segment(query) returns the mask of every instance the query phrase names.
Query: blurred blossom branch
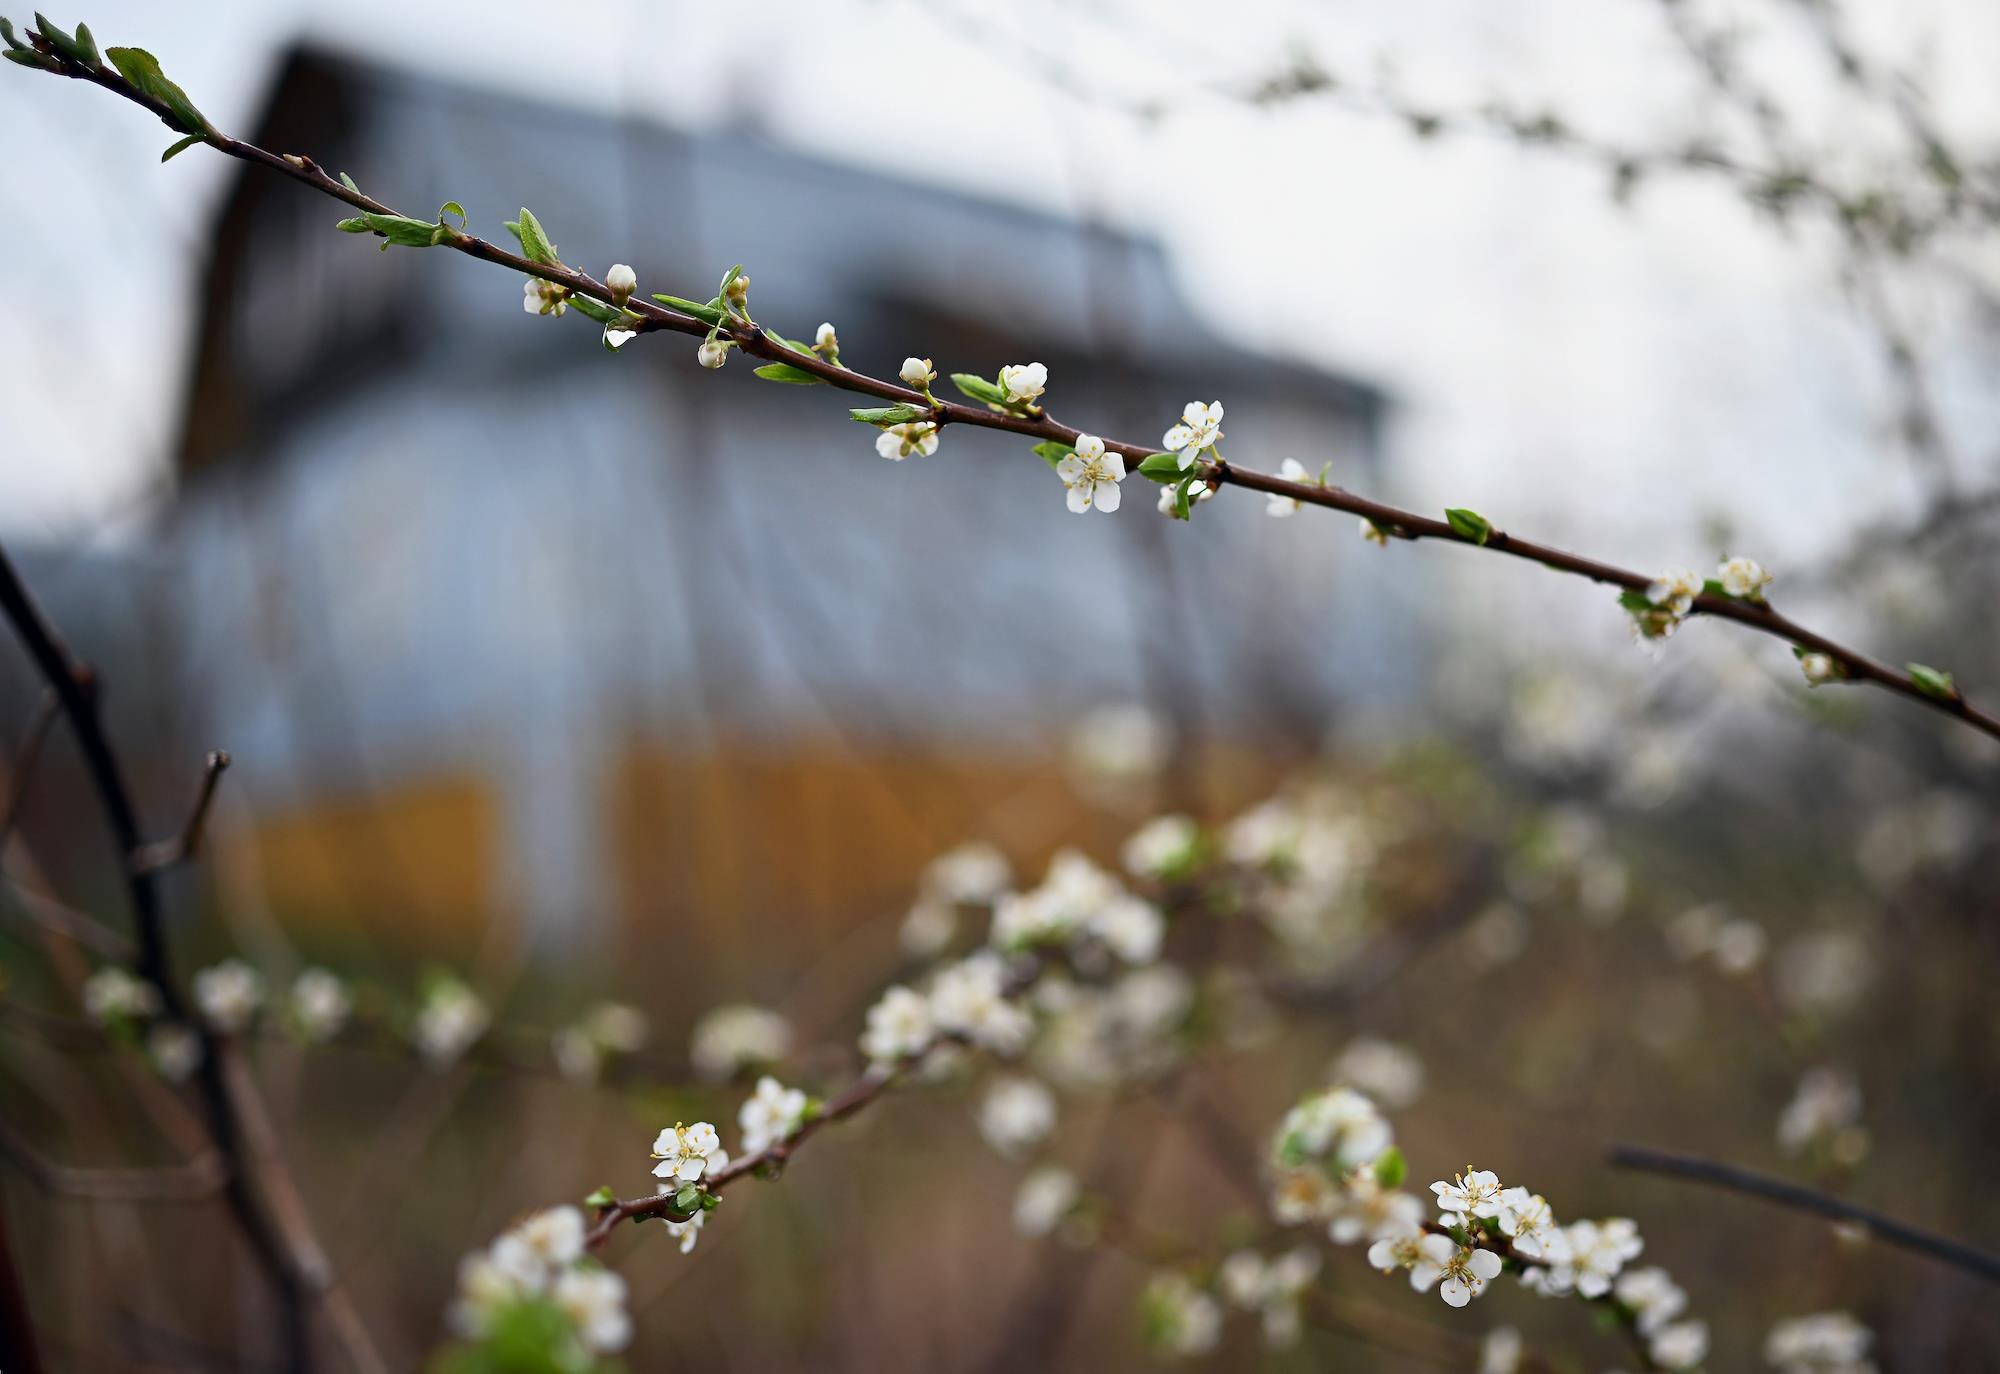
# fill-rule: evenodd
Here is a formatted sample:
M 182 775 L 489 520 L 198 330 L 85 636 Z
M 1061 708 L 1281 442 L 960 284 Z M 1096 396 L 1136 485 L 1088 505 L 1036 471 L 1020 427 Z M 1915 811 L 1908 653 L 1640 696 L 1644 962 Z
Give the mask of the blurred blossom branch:
M 951 424 L 998 430 L 1039 440 L 1035 451 L 1061 475 L 1073 510 L 1115 510 L 1127 465 L 1169 489 L 1162 507 L 1187 520 L 1197 502 L 1230 485 L 1266 495 L 1273 514 L 1289 514 L 1303 504 L 1356 515 L 1373 542 L 1438 540 L 1499 553 L 1616 588 L 1641 637 L 1662 639 L 1692 614 L 1726 620 L 1791 644 L 1811 685 L 1865 681 L 1962 721 L 2000 739 L 2000 716 L 1968 700 L 1949 673 L 1917 663 L 1900 670 L 1794 621 L 1767 603 L 1763 573 L 1732 590 L 1727 564 L 1720 580 L 1675 571 L 1658 577 L 1509 534 L 1476 512 L 1450 509 L 1442 519 L 1360 496 L 1288 459 L 1277 475 L 1226 461 L 1218 452 L 1222 407 L 1193 403 L 1165 440 L 1168 453 L 1143 444 L 1103 438 L 1055 420 L 1040 403 L 1049 377 L 1040 363 L 1005 368 L 997 382 L 955 373 L 952 381 L 979 405 L 938 399 L 931 390 L 931 361 L 912 357 L 902 370 L 913 382 L 884 380 L 840 365 L 838 338 L 827 324 L 811 346 L 781 336 L 750 318 L 747 277 L 733 268 L 709 304 L 672 296 L 638 297 L 632 269 L 618 265 L 601 281 L 562 262 L 538 220 L 526 210 L 509 226 L 523 249 L 518 254 L 464 231 L 462 210 L 448 202 L 434 221 L 413 219 L 362 193 L 350 178 L 332 176 L 304 154 L 278 154 L 217 131 L 141 49 L 110 49 L 119 71 L 97 59 L 95 46 L 46 28 L 12 44 L 6 55 L 20 64 L 97 85 L 147 109 L 185 136 L 166 155 L 197 143 L 278 173 L 362 212 L 338 227 L 408 248 L 445 247 L 525 275 L 529 312 L 560 315 L 571 305 L 604 325 L 604 347 L 615 352 L 641 334 L 664 331 L 699 337 L 701 364 L 721 368 L 732 348 L 765 362 L 757 374 L 776 383 L 823 384 L 893 403 L 850 413 L 883 431 L 877 450 L 895 460 L 935 452 L 941 432 Z
M 1888 1244 L 1941 1261 L 1992 1282 L 2000 1282 L 2000 1256 L 1916 1227 L 1883 1214 L 1789 1180 L 1763 1175 L 1728 1163 L 1640 1146 L 1616 1145 L 1608 1157 L 1614 1167 L 1698 1183 L 1754 1197 L 1846 1225 L 1855 1225 Z

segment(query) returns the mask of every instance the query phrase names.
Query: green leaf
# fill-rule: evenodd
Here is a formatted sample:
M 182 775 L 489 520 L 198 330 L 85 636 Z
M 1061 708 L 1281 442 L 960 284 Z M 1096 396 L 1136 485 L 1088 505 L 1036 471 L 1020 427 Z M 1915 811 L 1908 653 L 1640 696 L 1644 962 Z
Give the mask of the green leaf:
M 908 423 L 926 418 L 927 412 L 920 408 L 904 404 L 883 407 L 849 409 L 851 417 L 858 422 L 880 426 Z
M 1074 450 L 1072 446 L 1054 441 L 1044 441 L 1034 446 L 1032 451 L 1044 460 L 1053 471 L 1062 459 L 1073 454 Z
M 965 395 L 972 399 L 991 404 L 1005 404 L 1007 397 L 1003 389 L 995 383 L 971 374 L 955 373 L 950 375 L 952 382 Z
M 712 327 L 722 324 L 725 319 L 723 312 L 713 303 L 705 305 L 667 294 L 653 293 L 652 299 L 665 306 L 698 319 Z
M 83 55 L 80 60 L 87 66 L 95 68 L 100 65 L 100 57 L 95 41 L 86 24 L 80 22 L 75 33 L 76 46 Z
M 699 1202 L 700 1207 L 703 1212 L 713 1211 L 719 1206 L 721 1199 L 719 1195 L 712 1192 L 704 1192 L 700 1195 Z
M 1190 474 L 1182 479 L 1176 489 L 1174 513 L 1174 518 L 1183 521 L 1191 520 L 1191 491 L 1198 479 L 1197 475 Z
M 1934 698 L 1949 701 L 1959 699 L 1952 674 L 1919 663 L 1908 663 L 1906 667 L 1912 682 L 1919 690 Z
M 601 1208 L 613 1206 L 616 1200 L 615 1195 L 609 1185 L 602 1185 L 583 1200 L 583 1205 L 587 1207 Z
M 1729 594 L 1719 580 L 1711 578 L 1703 582 L 1702 594 L 1725 599 L 1729 599 Z
M 0 55 L 20 65 L 33 69 L 53 72 L 60 70 L 59 65 L 55 60 L 28 48 L 9 48 Z
M 343 232 L 356 233 L 373 232 L 385 238 L 384 249 L 391 245 L 414 247 L 430 247 L 437 241 L 439 224 L 400 216 L 363 212 L 361 215 L 340 221 L 335 226 Z
M 1649 612 L 1656 608 L 1644 592 L 1634 590 L 1624 590 L 1618 597 L 1619 604 L 1626 610 L 1637 613 Z
M 358 195 L 360 194 L 358 186 L 350 175 L 343 171 L 339 175 L 340 182 L 350 191 Z
M 754 369 L 755 375 L 766 380 L 798 385 L 810 385 L 823 384 L 824 379 L 804 370 L 782 362 L 774 362 Z
M 17 49 L 22 47 L 12 23 L 5 16 L 0 16 L 0 41 L 3 41 L 8 49 Z
M 676 1210 L 683 1213 L 692 1212 L 698 1207 L 701 1193 L 694 1183 L 686 1183 L 681 1186 L 674 1196 L 674 1205 Z
M 91 67 L 98 65 L 98 55 L 86 27 L 80 30 L 81 40 L 74 38 L 39 12 L 35 13 L 36 28 L 61 56 L 74 63 Z
M 731 267 L 722 279 L 717 294 L 718 298 L 726 298 L 730 287 L 742 274 L 742 265 L 738 264 Z
M 162 116 L 165 121 L 183 133 L 206 133 L 211 131 L 207 121 L 181 88 L 165 76 L 156 58 L 144 49 L 113 47 L 105 54 L 127 82 L 140 92 L 167 107 L 170 117 Z
M 1158 453 L 1149 456 L 1140 462 L 1137 468 L 1139 474 L 1153 481 L 1166 485 L 1179 482 L 1184 475 L 1179 454 Z
M 160 162 L 165 163 L 190 147 L 206 141 L 205 136 L 198 134 L 190 134 L 170 146 L 161 156 Z
M 1476 512 L 1463 508 L 1450 508 L 1445 511 L 1448 523 L 1453 532 L 1463 539 L 1484 546 L 1494 532 L 1490 522 Z
M 572 293 L 568 300 L 568 304 L 587 316 L 601 324 L 608 325 L 619 319 L 623 312 L 594 299 L 580 294 Z
M 1407 1164 L 1399 1147 L 1392 1146 L 1375 1159 L 1373 1167 L 1376 1179 L 1382 1189 L 1391 1190 L 1400 1187 L 1407 1175 Z
M 524 254 L 530 261 L 546 265 L 561 265 L 555 246 L 548 239 L 540 223 L 530 210 L 523 206 L 517 221 L 506 222 L 505 226 L 521 245 Z

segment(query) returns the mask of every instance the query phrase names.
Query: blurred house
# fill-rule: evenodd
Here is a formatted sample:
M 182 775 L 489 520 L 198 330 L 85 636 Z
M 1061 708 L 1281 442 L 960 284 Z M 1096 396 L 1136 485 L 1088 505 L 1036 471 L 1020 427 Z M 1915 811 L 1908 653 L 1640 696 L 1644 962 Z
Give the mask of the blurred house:
M 937 456 L 887 463 L 831 390 L 763 384 L 738 359 L 718 374 L 696 367 L 693 341 L 658 335 L 608 356 L 585 317 L 526 318 L 517 281 L 477 261 L 333 232 L 340 208 L 262 171 L 244 169 L 217 214 L 178 462 L 183 492 L 169 529 L 198 727 L 233 749 L 257 816 L 262 871 L 289 919 L 467 926 L 505 908 L 563 943 L 613 926 L 679 932 L 773 909 L 800 923 L 839 922 L 903 893 L 922 858 L 975 831 L 1046 849 L 1080 814 L 1056 747 L 1097 706 L 1144 702 L 1185 738 L 1314 741 L 1339 709 L 1410 693 L 1423 665 L 1395 616 L 1391 567 L 1344 522 L 1266 520 L 1261 497 L 1214 501 L 1188 529 L 1154 513 L 1156 489 L 1134 478 L 1117 516 L 1068 514 L 1059 483 L 1019 440 L 951 431 Z M 973 373 L 1036 357 L 1051 367 L 1053 412 L 1106 433 L 1158 435 L 1190 398 L 1227 402 L 1228 451 L 1331 461 L 1336 479 L 1371 481 L 1384 402 L 1368 387 L 1221 341 L 1182 298 L 1152 241 L 807 156 L 740 132 L 689 135 L 302 52 L 278 77 L 256 141 L 313 157 L 411 214 L 457 199 L 486 236 L 528 204 L 571 262 L 635 265 L 643 290 L 706 297 L 730 262 L 747 264 L 757 316 L 797 336 L 833 320 L 850 363 L 891 374 L 909 352 Z M 1258 336 L 1253 289 L 1210 308 Z

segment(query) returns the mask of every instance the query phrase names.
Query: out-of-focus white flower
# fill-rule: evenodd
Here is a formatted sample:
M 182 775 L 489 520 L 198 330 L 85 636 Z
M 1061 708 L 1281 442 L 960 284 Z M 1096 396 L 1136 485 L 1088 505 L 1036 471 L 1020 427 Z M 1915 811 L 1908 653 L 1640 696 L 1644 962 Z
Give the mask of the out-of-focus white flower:
M 603 1052 L 579 1027 L 566 1027 L 558 1030 L 551 1036 L 551 1051 L 559 1072 L 569 1080 L 582 1083 L 594 1082 L 602 1071 Z
M 1763 589 L 1773 581 L 1773 576 L 1752 558 L 1737 556 L 1721 561 L 1716 578 L 1730 597 L 1763 601 Z
M 1500 1326 L 1490 1330 L 1481 1341 L 1478 1374 L 1516 1374 L 1523 1352 L 1523 1342 L 1517 1329 L 1510 1326 Z
M 480 1338 L 489 1332 L 494 1318 L 501 1310 L 528 1295 L 529 1289 L 519 1276 L 495 1260 L 488 1250 L 480 1250 L 464 1256 L 458 1270 L 458 1292 L 449 1310 L 449 1321 L 454 1330 L 469 1338 Z
M 1860 1125 L 1862 1099 L 1860 1086 L 1850 1073 L 1818 1066 L 1804 1073 L 1794 1094 L 1780 1115 L 1777 1131 L 1778 1144 L 1786 1153 L 1795 1155 L 1816 1147 L 1827 1149 L 1840 1163 L 1856 1163 L 1867 1151 L 1867 1135 Z
M 989 1144 L 1004 1156 L 1017 1157 L 1046 1138 L 1055 1126 L 1057 1110 L 1054 1094 L 1038 1080 L 1024 1077 L 1008 1077 L 996 1080 L 987 1091 L 978 1113 L 978 1127 Z
M 1001 385 L 1010 400 L 1020 403 L 1032 403 L 1044 394 L 1048 380 L 1048 370 L 1040 361 L 1027 364 L 1008 365 L 1001 369 L 1000 378 Z
M 153 1026 L 147 1035 L 146 1046 L 148 1055 L 158 1072 L 168 1081 L 177 1083 L 186 1080 L 201 1065 L 204 1055 L 201 1039 L 191 1027 L 175 1022 L 162 1022 Z
M 1161 487 L 1156 505 L 1157 510 L 1164 514 L 1173 514 L 1177 508 L 1177 485 L 1168 484 Z M 1190 504 L 1198 504 L 1209 500 L 1215 495 L 1215 489 L 1206 482 L 1197 482 L 1189 487 Z
M 1839 661 L 1827 654 L 1814 652 L 1799 655 L 1797 661 L 1802 674 L 1809 687 L 1816 687 L 1845 679 L 1846 673 Z
M 1699 1365 L 1708 1353 L 1709 1343 L 1706 1323 L 1699 1321 L 1685 1321 L 1661 1329 L 1651 1337 L 1647 1350 L 1655 1365 L 1665 1370 L 1686 1370 Z
M 958 846 L 935 858 L 926 870 L 923 885 L 927 893 L 943 901 L 954 903 L 985 904 L 993 901 L 1006 891 L 1012 880 L 1012 872 L 1006 856 L 994 845 L 982 842 L 970 842 Z
M 1319 1253 L 1309 1247 L 1300 1247 L 1268 1261 L 1255 1251 L 1241 1250 L 1228 1255 L 1217 1271 L 1218 1290 L 1233 1306 L 1262 1314 L 1265 1342 L 1275 1348 L 1285 1348 L 1295 1343 L 1299 1332 L 1299 1298 L 1320 1270 Z
M 1164 934 L 1164 921 L 1158 909 L 1151 903 L 1129 894 L 1121 894 L 1097 909 L 1086 923 L 1087 930 L 1117 957 L 1129 964 L 1148 964 L 1158 956 Z
M 231 959 L 197 972 L 194 981 L 195 1000 L 208 1024 L 217 1031 L 226 1034 L 237 1034 L 247 1028 L 263 1001 L 263 980 L 257 971 L 241 960 Z
M 1268 493 L 1266 514 L 1273 517 L 1290 517 L 1300 509 L 1300 503 L 1297 498 Z M 1298 483 L 1305 482 L 1310 477 L 1307 469 L 1294 458 L 1285 458 L 1280 468 L 1279 477 L 1287 481 Z
M 898 376 L 908 385 L 927 390 L 931 382 L 935 380 L 936 374 L 930 359 L 909 357 L 904 360 Z
M 1376 1037 L 1363 1036 L 1350 1040 L 1331 1066 L 1333 1079 L 1363 1092 L 1392 1110 L 1409 1106 L 1422 1096 L 1426 1079 L 1423 1061 L 1413 1049 Z
M 1602 1221 L 1580 1220 L 1564 1229 L 1571 1257 L 1567 1263 L 1553 1266 L 1547 1273 L 1549 1291 L 1562 1292 L 1572 1288 L 1586 1298 L 1597 1298 L 1609 1291 L 1612 1282 L 1627 1263 L 1642 1253 L 1643 1245 L 1635 1223 L 1626 1218 L 1613 1218 Z
M 912 455 L 929 456 L 937 451 L 940 442 L 936 424 L 918 421 L 885 426 L 876 440 L 878 454 L 893 461 L 901 461 Z
M 1828 929 L 1795 936 L 1777 953 L 1773 968 L 1776 996 L 1793 1013 L 1832 1016 L 1849 1011 L 1869 986 L 1874 966 L 1865 939 L 1847 930 Z
M 1655 1266 L 1626 1270 L 1619 1275 L 1612 1290 L 1619 1303 L 1630 1311 L 1641 1334 L 1650 1336 L 1675 1319 L 1686 1307 L 1687 1295 L 1673 1280 L 1665 1269 Z
M 606 274 L 604 281 L 607 289 L 616 304 L 622 307 L 637 289 L 637 280 L 635 270 L 628 265 L 620 263 L 612 266 Z
M 1350 1172 L 1333 1198 L 1328 1233 L 1331 1240 L 1338 1244 L 1411 1238 L 1420 1233 L 1424 1210 L 1419 1198 L 1406 1192 L 1384 1188 L 1372 1168 L 1361 1168 Z
M 742 1148 L 745 1154 L 755 1154 L 790 1137 L 802 1126 L 808 1102 L 807 1094 L 801 1089 L 787 1088 L 770 1075 L 759 1079 L 753 1094 L 740 1107 L 738 1121 L 742 1134 Z
M 1141 1297 L 1142 1322 L 1150 1344 L 1162 1354 L 1185 1359 L 1205 1355 L 1214 1349 L 1222 1332 L 1222 1308 L 1213 1295 L 1195 1286 L 1186 1275 L 1176 1272 L 1160 1272 L 1149 1281 Z
M 791 1053 L 794 1035 L 790 1022 L 778 1012 L 749 1003 L 728 1003 L 713 1008 L 698 1021 L 692 1033 L 690 1059 L 698 1075 L 711 1082 L 726 1081 L 742 1071 L 779 1063 Z
M 1439 1210 L 1448 1216 L 1453 1224 L 1466 1224 L 1470 1219 L 1497 1215 L 1501 1208 L 1502 1185 L 1494 1172 L 1469 1169 L 1450 1181 L 1435 1181 L 1430 1187 L 1435 1196 Z
M 1082 777 L 1094 782 L 1127 783 L 1147 780 L 1158 775 L 1170 756 L 1174 740 L 1172 728 L 1160 714 L 1137 702 L 1101 705 L 1090 709 L 1078 719 L 1069 736 L 1070 759 Z
M 679 1252 L 683 1255 L 689 1254 L 695 1248 L 705 1222 L 706 1212 L 697 1210 L 685 1221 L 668 1220 L 665 1224 L 669 1237 L 678 1241 Z M 667 1184 L 660 1188 L 661 1193 L 671 1191 L 675 1185 Z
M 579 1025 L 592 1041 L 607 1052 L 633 1054 L 645 1046 L 650 1034 L 650 1025 L 644 1013 L 629 1004 L 608 1001 L 595 1004 L 586 1012 Z
M 1371 1266 L 1384 1273 L 1392 1273 L 1398 1270 L 1412 1270 L 1423 1258 L 1421 1242 L 1425 1237 L 1419 1230 L 1407 1234 L 1380 1238 L 1370 1245 L 1366 1255 L 1367 1261 Z
M 601 1268 L 572 1268 L 557 1279 L 550 1294 L 553 1302 L 570 1319 L 582 1344 L 593 1353 L 609 1353 L 622 1349 L 630 1340 L 632 1325 L 625 1309 L 626 1285 L 621 1276 Z
M 420 1056 L 433 1068 L 444 1068 L 457 1061 L 484 1033 L 490 1023 L 490 1016 L 483 1002 L 462 981 L 448 976 L 432 980 L 414 1023 L 413 1039 Z
M 1108 513 L 1119 509 L 1121 493 L 1119 485 L 1127 474 L 1120 455 L 1106 452 L 1103 440 L 1095 435 L 1079 435 L 1074 452 L 1061 458 L 1056 465 L 1057 474 L 1067 489 L 1067 506 L 1071 512 L 1081 514 L 1093 508 Z
M 1178 876 L 1191 866 L 1197 856 L 1200 839 L 1200 827 L 1188 816 L 1175 814 L 1157 817 L 1147 822 L 1126 841 L 1121 856 L 1124 867 L 1136 876 L 1154 879 L 1168 879 Z
M 1224 412 L 1220 401 L 1208 403 L 1190 402 L 1184 407 L 1181 422 L 1167 430 L 1162 441 L 1165 450 L 1179 454 L 1179 467 L 1184 471 L 1193 466 L 1203 451 L 1210 449 L 1224 436 L 1220 427 Z
M 300 1037 L 310 1043 L 321 1043 L 334 1037 L 343 1029 L 352 1011 L 352 999 L 345 984 L 338 976 L 323 968 L 311 967 L 302 971 L 294 982 L 290 996 L 290 1008 L 292 1021 Z
M 1766 938 L 1762 927 L 1754 921 L 1740 919 L 1726 922 L 1717 932 L 1712 951 L 1716 964 L 1724 973 L 1739 976 L 1752 970 L 1761 962 L 1766 945 Z
M 1410 1267 L 1411 1285 L 1418 1291 L 1426 1291 L 1434 1284 L 1438 1285 L 1441 1297 L 1450 1306 L 1463 1307 L 1483 1291 L 1486 1284 L 1499 1275 L 1503 1266 L 1499 1256 L 1488 1250 L 1460 1246 L 1448 1236 L 1427 1234 L 1417 1241 L 1418 1258 Z
M 1645 595 L 1647 601 L 1677 618 L 1683 618 L 1691 612 L 1694 600 L 1702 593 L 1704 582 L 1698 575 L 1688 569 L 1675 569 L 1663 574 L 1646 588 Z
M 150 1017 L 158 1012 L 160 1004 L 156 988 L 120 967 L 107 965 L 93 972 L 84 982 L 81 994 L 83 1005 L 90 1019 L 101 1026 Z
M 889 987 L 867 1013 L 865 1030 L 861 1038 L 861 1050 L 875 1064 L 891 1064 L 925 1049 L 934 1037 L 929 999 L 907 987 L 898 985 Z
M 710 369 L 720 369 L 726 362 L 728 354 L 728 344 L 719 338 L 707 339 L 697 347 L 697 361 L 702 367 Z
M 1305 1160 L 1327 1158 L 1344 1170 L 1370 1164 L 1393 1143 L 1390 1126 L 1369 1098 L 1348 1088 L 1335 1088 L 1308 1096 L 1290 1109 L 1280 1125 L 1273 1153 L 1280 1166 L 1293 1167 Z
M 524 311 L 532 315 L 548 315 L 560 317 L 567 311 L 568 288 L 545 280 L 531 277 L 524 282 Z
M 1239 816 L 1226 827 L 1223 838 L 1224 852 L 1231 862 L 1252 867 L 1265 867 L 1288 862 L 1296 852 L 1303 832 L 1303 824 L 1296 809 L 1284 799 L 1271 798 Z
M 1868 1356 L 1873 1337 L 1871 1330 L 1844 1311 L 1827 1311 L 1779 1321 L 1769 1330 L 1763 1356 L 1781 1374 L 1875 1374 L 1876 1366 Z
M 949 945 L 957 931 L 957 916 L 951 906 L 926 896 L 916 902 L 906 916 L 899 932 L 899 942 L 905 954 L 919 960 L 931 958 Z
M 652 1146 L 652 1156 L 659 1161 L 653 1170 L 655 1177 L 689 1183 L 700 1180 L 708 1169 L 712 1158 L 721 1152 L 719 1133 L 710 1122 L 697 1122 L 690 1126 L 678 1124 L 674 1127 L 662 1129 Z
M 1080 1189 L 1073 1175 L 1060 1167 L 1044 1166 L 1029 1173 L 1018 1188 L 1012 1210 L 1013 1225 L 1018 1233 L 1028 1237 L 1039 1237 L 1049 1234 L 1067 1217 L 1079 1199 Z
M 586 1229 L 581 1210 L 573 1206 L 558 1206 L 532 1214 L 506 1234 L 524 1247 L 527 1258 L 546 1272 L 553 1272 L 582 1257 Z
M 1500 1228 L 1511 1240 L 1515 1250 L 1519 1255 L 1549 1263 L 1562 1263 L 1569 1259 L 1568 1239 L 1564 1231 L 1557 1226 L 1551 1209 L 1545 1198 L 1522 1187 L 1504 1189 L 1500 1194 L 1498 1219 Z
M 929 1021 L 938 1031 L 965 1037 L 980 1047 L 1005 1057 L 1017 1054 L 1024 1048 L 1034 1026 L 1028 1014 L 1006 997 L 1005 965 L 992 951 L 981 950 L 940 971 L 932 983 L 928 1004 Z

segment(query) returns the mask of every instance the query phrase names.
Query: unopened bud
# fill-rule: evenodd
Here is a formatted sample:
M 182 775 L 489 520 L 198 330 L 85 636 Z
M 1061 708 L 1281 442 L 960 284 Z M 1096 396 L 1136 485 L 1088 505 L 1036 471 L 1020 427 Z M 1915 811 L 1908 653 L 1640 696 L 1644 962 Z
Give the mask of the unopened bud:
M 838 340 L 834 326 L 828 321 L 819 326 L 815 336 L 815 349 L 821 351 L 834 350 L 838 348 Z
M 719 369 L 724 365 L 727 355 L 727 345 L 716 339 L 709 339 L 699 346 L 697 357 L 701 366 L 712 369 Z
M 738 274 L 729 284 L 725 294 L 729 300 L 739 305 L 745 303 L 750 280 L 747 274 Z
M 927 388 L 936 375 L 931 360 L 909 357 L 904 360 L 900 372 L 901 380 L 914 387 Z
M 622 307 L 637 288 L 636 274 L 630 266 L 622 263 L 613 265 L 606 274 L 605 284 L 615 303 Z

